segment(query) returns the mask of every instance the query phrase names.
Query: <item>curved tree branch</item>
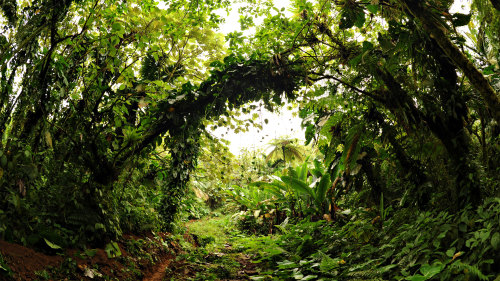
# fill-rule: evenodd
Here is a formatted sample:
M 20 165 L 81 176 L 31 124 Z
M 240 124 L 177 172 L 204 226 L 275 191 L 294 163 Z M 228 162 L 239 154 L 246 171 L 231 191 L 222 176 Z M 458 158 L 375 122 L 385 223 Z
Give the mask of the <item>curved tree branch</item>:
M 444 53 L 452 60 L 455 65 L 461 69 L 464 74 L 469 80 L 472 86 L 481 94 L 497 123 L 500 123 L 500 100 L 496 92 L 489 83 L 488 81 L 474 65 L 446 35 L 446 28 L 441 25 L 426 8 L 422 6 L 422 2 L 418 0 L 401 0 L 402 3 L 410 13 L 412 15 L 421 22 L 423 27 L 437 43 Z M 494 2 L 499 0 L 492 0 L 492 4 Z
M 490 0 L 491 3 L 496 10 L 500 11 L 500 0 Z

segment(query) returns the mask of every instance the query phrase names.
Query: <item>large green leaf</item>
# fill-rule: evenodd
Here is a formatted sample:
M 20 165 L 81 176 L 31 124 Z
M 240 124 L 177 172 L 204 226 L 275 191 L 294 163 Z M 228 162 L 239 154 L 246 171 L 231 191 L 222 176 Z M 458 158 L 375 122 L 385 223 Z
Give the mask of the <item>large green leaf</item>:
M 45 238 L 44 239 L 44 240 L 49 247 L 56 250 L 61 249 L 62 249 L 61 247 L 51 242 Z
M 428 279 L 428 278 L 419 274 L 414 274 L 416 275 L 406 277 L 405 281 L 406 280 L 413 281 L 424 281 Z
M 311 170 L 312 174 L 317 177 L 321 177 L 324 173 L 323 167 L 321 166 L 321 162 L 318 160 L 316 159 L 313 161 L 314 165 L 314 169 Z
M 369 4 L 368 6 L 367 4 L 367 10 L 374 14 L 378 12 L 379 6 L 377 5 L 373 5 Z
M 435 263 L 431 265 L 427 264 L 422 265 L 420 269 L 421 274 L 414 274 L 416 275 L 406 277 L 406 280 L 413 281 L 422 281 L 431 279 L 434 276 L 442 271 L 445 265 L 440 262 L 435 262 Z
M 113 258 L 118 257 L 122 255 L 121 251 L 117 243 L 113 241 L 109 242 L 111 243 L 106 244 L 105 248 L 105 252 L 107 253 L 108 258 Z
M 444 267 L 444 265 L 440 263 L 436 263 L 432 265 L 430 265 L 426 264 L 421 267 L 420 270 L 423 275 L 430 279 L 432 277 L 440 272 L 441 272 Z
M 299 177 L 299 175 L 300 169 L 289 168 L 288 171 L 288 176 L 290 176 L 290 177 L 298 179 Z
M 300 193 L 308 195 L 312 198 L 315 198 L 314 192 L 305 182 L 300 180 L 296 178 L 293 178 L 289 176 L 282 176 L 281 178 L 283 182 L 284 182 L 290 186 L 293 190 L 297 191 L 297 193 Z
M 297 171 L 298 177 L 299 179 L 305 182 L 307 181 L 308 168 L 308 164 L 306 160 L 302 165 L 302 166 L 297 167 Z
M 472 14 L 468 14 L 456 13 L 452 15 L 452 22 L 455 27 L 464 26 L 468 24 L 470 22 Z
M 491 244 L 493 248 L 493 249 L 498 250 L 500 247 L 500 233 L 498 232 L 497 232 L 493 234 L 491 240 Z
M 315 200 L 315 202 L 317 206 L 319 211 L 322 211 L 321 208 L 326 198 L 326 194 L 331 184 L 330 175 L 326 174 L 322 176 L 320 181 L 317 186 L 315 194 L 316 195 Z
M 270 193 L 274 195 L 279 198 L 283 197 L 283 194 L 280 189 L 276 187 L 271 185 L 268 185 L 264 187 L 264 189 L 265 191 Z
M 342 161 L 344 164 L 346 170 L 353 170 L 357 164 L 356 161 L 360 152 L 362 145 L 360 145 L 361 141 L 360 140 L 363 133 L 364 128 L 363 124 L 359 124 L 350 128 L 348 132 L 347 141 L 342 156 Z
M 254 182 L 249 184 L 249 186 L 255 186 L 262 189 L 262 192 L 267 192 L 279 197 L 281 197 L 284 195 L 283 194 L 280 187 L 272 183 L 261 181 L 257 181 L 259 182 Z
M 277 181 L 277 180 L 269 184 L 280 189 L 286 192 L 290 192 L 290 189 L 288 185 L 281 181 Z

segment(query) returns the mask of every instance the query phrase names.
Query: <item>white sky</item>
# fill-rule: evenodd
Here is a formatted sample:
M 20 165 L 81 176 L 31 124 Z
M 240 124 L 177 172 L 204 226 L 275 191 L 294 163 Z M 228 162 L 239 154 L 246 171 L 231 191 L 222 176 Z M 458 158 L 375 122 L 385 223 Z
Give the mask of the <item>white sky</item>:
M 238 155 L 242 149 L 254 150 L 257 149 L 266 149 L 269 142 L 273 139 L 284 136 L 304 140 L 304 131 L 301 127 L 301 119 L 297 116 L 294 117 L 292 111 L 287 110 L 285 105 L 278 113 L 272 113 L 262 108 L 261 111 L 257 110 L 260 114 L 259 120 L 255 121 L 263 126 L 262 130 L 252 127 L 250 127 L 248 132 L 235 134 L 231 129 L 225 128 L 219 128 L 212 133 L 217 137 L 230 141 L 229 149 L 233 154 Z M 228 16 L 225 11 L 221 11 L 219 15 L 225 17 L 225 23 L 220 26 L 220 31 L 225 34 L 235 31 L 240 31 L 238 8 L 241 7 L 241 4 L 235 4 Z M 283 7 L 288 8 L 289 4 L 288 0 L 275 1 L 275 5 L 279 10 Z M 243 35 L 247 36 L 254 32 L 254 30 L 246 30 Z M 259 25 L 262 21 L 262 19 L 254 19 L 254 24 Z M 263 119 L 268 119 L 268 124 L 263 123 Z
M 285 108 L 281 109 L 279 113 L 277 112 L 272 113 L 263 108 L 262 109 L 259 119 L 254 122 L 262 125 L 262 130 L 254 127 L 250 127 L 248 132 L 235 134 L 231 129 L 220 127 L 211 133 L 219 138 L 223 138 L 230 141 L 229 149 L 233 154 L 238 155 L 242 149 L 254 150 L 259 149 L 264 149 L 268 148 L 268 143 L 273 139 L 284 136 L 304 140 L 304 131 L 301 127 L 301 123 L 302 119 L 297 116 L 293 116 L 293 111 L 297 112 L 297 109 L 290 111 Z M 268 124 L 265 124 L 264 119 L 268 119 Z
M 227 34 L 234 31 L 240 31 L 239 16 L 238 9 L 245 5 L 242 3 L 234 3 L 231 6 L 233 10 L 230 10 L 229 15 L 223 10 L 219 10 L 221 11 L 217 14 L 225 18 L 225 23 L 220 25 L 219 29 L 223 34 Z M 284 14 L 291 17 L 292 13 L 288 11 L 290 4 L 290 0 L 274 0 L 274 4 L 277 9 L 285 8 Z M 263 22 L 263 18 L 254 18 L 255 25 L 259 25 Z M 256 31 L 253 29 L 247 30 L 243 32 L 245 36 L 246 36 Z
M 457 12 L 467 14 L 469 13 L 471 4 L 472 1 L 468 0 L 455 0 L 451 7 L 450 8 L 450 13 L 455 13 Z

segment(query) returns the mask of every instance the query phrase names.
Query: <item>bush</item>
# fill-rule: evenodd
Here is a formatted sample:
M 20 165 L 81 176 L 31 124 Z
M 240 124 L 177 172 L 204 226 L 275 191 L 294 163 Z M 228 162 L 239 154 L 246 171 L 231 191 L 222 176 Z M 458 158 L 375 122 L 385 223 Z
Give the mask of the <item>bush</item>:
M 304 280 L 324 278 L 333 278 L 341 280 L 359 279 L 370 280 L 491 280 L 500 273 L 497 266 L 500 262 L 500 198 L 495 198 L 486 201 L 477 211 L 467 208 L 454 215 L 444 212 L 422 212 L 415 214 L 415 209 L 402 209 L 382 222 L 373 220 L 374 213 L 363 209 L 352 210 L 345 224 L 303 220 L 295 224 L 283 224 L 278 227 L 282 233 L 277 243 L 286 251 L 285 257 L 271 267 L 272 276 L 285 280 L 301 277 Z

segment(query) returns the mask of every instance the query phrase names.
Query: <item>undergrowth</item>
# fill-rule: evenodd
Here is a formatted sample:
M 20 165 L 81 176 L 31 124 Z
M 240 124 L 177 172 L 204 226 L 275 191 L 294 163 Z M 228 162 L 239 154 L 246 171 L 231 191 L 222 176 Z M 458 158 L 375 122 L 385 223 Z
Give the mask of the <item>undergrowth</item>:
M 278 227 L 282 233 L 275 242 L 282 252 L 267 253 L 266 260 L 275 260 L 268 269 L 252 279 L 257 280 L 408 280 L 412 281 L 423 280 L 499 280 L 500 248 L 500 198 L 487 200 L 475 213 L 469 208 L 455 215 L 451 215 L 445 212 L 422 212 L 416 215 L 414 209 L 402 209 L 381 223 L 374 223 L 372 213 L 363 209 L 352 210 L 345 224 L 322 221 L 313 222 L 304 220 L 294 224 L 283 224 Z
M 265 235 L 253 235 L 238 228 L 238 215 L 228 215 L 202 219 L 188 224 L 189 231 L 196 240 L 198 247 L 192 247 L 182 256 L 177 259 L 183 265 L 178 268 L 188 268 L 197 274 L 182 279 L 172 271 L 169 280 L 218 280 L 244 278 L 255 280 L 407 280 L 411 281 L 432 280 L 464 280 L 498 281 L 500 258 L 500 198 L 494 198 L 487 201 L 475 211 L 468 207 L 455 215 L 443 211 L 423 212 L 413 208 L 401 208 L 396 211 L 387 213 L 383 220 L 377 217 L 378 212 L 372 209 L 360 208 L 342 211 L 343 216 L 334 221 L 304 219 L 292 223 L 287 219 L 279 225 L 274 226 L 273 234 Z M 256 267 L 249 274 L 242 270 L 241 256 L 248 257 Z

